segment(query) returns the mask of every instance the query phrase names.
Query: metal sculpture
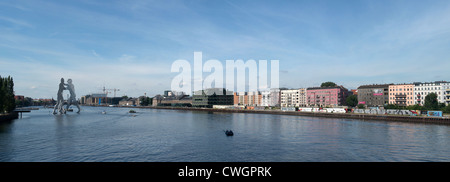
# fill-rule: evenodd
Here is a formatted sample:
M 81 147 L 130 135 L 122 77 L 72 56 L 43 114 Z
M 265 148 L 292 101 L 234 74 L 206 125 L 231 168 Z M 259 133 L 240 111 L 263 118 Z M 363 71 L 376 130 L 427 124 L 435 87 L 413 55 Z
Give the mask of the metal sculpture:
M 66 114 L 66 112 L 69 108 L 71 105 L 75 105 L 78 109 L 77 113 L 80 113 L 80 109 L 81 110 L 77 100 L 76 99 L 75 89 L 71 79 L 68 79 L 68 83 L 66 85 L 64 82 L 64 78 L 61 78 L 61 83 L 60 81 L 59 88 L 57 94 L 57 103 L 54 108 L 53 113 L 54 114 Z M 67 102 L 64 101 L 63 92 L 64 90 L 68 90 L 70 92 L 70 96 L 67 101 Z M 64 108 L 64 105 L 66 105 L 66 108 Z

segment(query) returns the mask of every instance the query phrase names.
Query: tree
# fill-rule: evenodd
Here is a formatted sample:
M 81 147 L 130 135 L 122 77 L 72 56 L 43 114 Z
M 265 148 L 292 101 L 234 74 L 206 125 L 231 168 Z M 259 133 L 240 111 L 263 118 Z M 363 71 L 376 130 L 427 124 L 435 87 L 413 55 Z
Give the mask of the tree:
M 414 105 L 411 105 L 406 107 L 406 109 L 411 110 L 424 110 L 423 106 L 421 106 L 418 104 Z
M 0 113 L 2 113 L 7 112 L 7 113 L 11 112 L 15 109 L 16 105 L 15 106 L 14 91 L 14 85 L 12 77 L 8 76 L 7 78 L 2 78 L 0 75 Z
M 396 104 L 389 104 L 384 107 L 386 109 L 401 109 L 401 107 Z
M 333 82 L 329 81 L 327 82 L 322 83 L 320 87 L 333 87 L 337 86 L 337 84 Z
M 142 106 L 148 106 L 150 104 L 151 105 L 152 103 L 152 99 L 148 97 L 141 97 L 143 98 L 140 104 Z
M 15 102 L 16 106 L 20 106 L 25 107 L 31 106 L 33 103 L 32 98 L 28 97 L 26 97 L 22 100 L 15 100 Z
M 432 93 L 428 94 L 425 98 L 425 103 L 424 105 L 425 109 L 430 110 L 434 110 L 439 109 L 439 104 L 437 99 L 437 95 L 435 93 Z
M 5 94 L 3 85 L 4 79 L 0 77 L 0 114 L 4 112 L 4 106 Z
M 445 113 L 450 113 L 450 104 L 446 106 L 447 107 L 442 108 L 442 111 Z
M 14 110 L 16 106 L 15 104 L 14 91 L 14 87 L 13 78 L 9 76 L 8 75 L 7 82 L 7 101 L 8 101 L 5 109 L 8 113 L 13 111 Z
M 350 95 L 352 96 L 348 96 L 346 99 L 346 102 L 348 106 L 353 107 L 357 106 L 358 104 L 358 99 L 356 95 Z
M 365 109 L 365 105 L 363 104 L 359 104 L 357 105 L 358 109 Z

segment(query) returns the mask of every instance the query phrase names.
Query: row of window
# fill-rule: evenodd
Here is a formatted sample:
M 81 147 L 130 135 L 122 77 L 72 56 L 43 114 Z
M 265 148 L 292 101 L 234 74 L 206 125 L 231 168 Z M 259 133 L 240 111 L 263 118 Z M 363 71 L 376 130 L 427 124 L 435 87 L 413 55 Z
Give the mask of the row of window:
M 315 93 L 317 94 L 318 93 L 328 93 L 332 92 L 336 93 L 340 93 L 340 90 L 334 90 L 332 91 L 309 91 L 307 92 L 312 94 Z
M 338 100 L 334 98 L 321 98 L 323 99 L 317 98 L 319 99 L 311 99 L 313 100 L 309 99 L 308 100 L 308 101 L 321 100 Z
M 414 104 L 414 102 L 412 101 L 399 102 L 391 101 L 390 104 Z
M 405 94 L 405 93 L 391 93 L 388 95 L 405 95 Z M 408 95 L 413 95 L 413 93 L 411 92 L 410 92 L 406 93 L 407 96 Z
M 401 88 L 399 89 L 390 89 L 390 91 L 403 91 L 401 90 L 406 91 L 412 91 L 412 88 L 403 89 Z
M 303 99 L 303 100 L 307 98 L 305 97 L 282 97 L 281 100 L 286 100 L 288 99 L 292 100 L 292 99 L 296 100 Z
M 395 97 L 390 97 L 390 100 L 400 99 Z M 413 99 L 413 97 L 408 97 L 405 99 Z
M 284 103 L 282 104 L 286 103 L 290 104 L 288 103 L 305 103 L 307 102 L 303 102 L 295 101 L 297 102 L 293 101 L 295 102 L 289 102 L 281 101 L 281 103 Z
M 428 95 L 430 93 L 434 93 L 438 95 L 441 95 L 441 92 L 436 92 L 438 93 L 434 92 L 415 92 L 415 95 L 419 95 L 417 94 L 424 95 Z
M 417 87 L 413 90 L 442 90 L 440 89 L 438 88 L 440 87 L 431 87 L 425 88 L 421 87 L 417 88 Z
M 442 98 L 439 96 L 436 98 L 439 100 Z M 415 97 L 416 100 L 420 98 L 416 97 Z M 423 100 L 425 97 L 422 97 Z M 445 100 L 445 97 L 441 97 L 444 98 Z

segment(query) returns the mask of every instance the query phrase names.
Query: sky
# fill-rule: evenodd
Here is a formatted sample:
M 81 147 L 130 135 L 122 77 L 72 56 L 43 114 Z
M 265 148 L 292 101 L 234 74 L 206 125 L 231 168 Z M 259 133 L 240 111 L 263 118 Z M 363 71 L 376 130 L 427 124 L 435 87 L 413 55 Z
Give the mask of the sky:
M 172 79 L 180 73 L 171 73 L 171 66 L 174 61 L 181 59 L 193 62 L 194 52 L 202 52 L 204 62 L 210 59 L 220 60 L 225 65 L 225 60 L 279 60 L 279 87 L 300 88 L 319 86 L 321 82 L 331 81 L 350 89 L 367 84 L 427 82 L 443 80 L 450 81 L 450 0 L 331 0 L 259 1 L 249 0 L 141 0 L 125 1 L 107 0 L 45 1 L 1 0 L 0 5 L 0 76 L 13 76 L 16 94 L 34 98 L 55 98 L 60 78 L 72 79 L 78 97 L 88 94 L 102 92 L 102 88 L 119 89 L 117 96 L 127 95 L 133 97 L 144 95 L 153 96 L 170 89 Z

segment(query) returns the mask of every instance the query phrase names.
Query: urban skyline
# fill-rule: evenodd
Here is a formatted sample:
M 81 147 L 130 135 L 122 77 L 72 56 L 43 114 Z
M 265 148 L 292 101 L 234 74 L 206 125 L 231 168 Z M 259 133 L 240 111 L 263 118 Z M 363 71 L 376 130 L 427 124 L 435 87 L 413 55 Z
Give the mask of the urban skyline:
M 230 59 L 279 60 L 280 70 L 280 87 L 299 88 L 319 86 L 321 82 L 332 81 L 349 89 L 368 84 L 428 82 L 450 79 L 448 53 L 450 34 L 450 2 L 437 0 L 429 2 L 417 1 L 266 1 L 136 1 L 130 2 L 110 1 L 106 4 L 99 1 L 6 1 L 0 2 L 0 72 L 2 76 L 14 76 L 16 94 L 36 98 L 56 98 L 55 86 L 61 77 L 73 79 L 79 96 L 94 93 L 101 93 L 103 87 L 120 89 L 117 95 L 141 96 L 145 93 L 149 96 L 158 94 L 170 88 L 170 80 L 178 74 L 169 72 L 172 62 L 181 58 L 193 62 L 193 52 L 202 50 L 204 60 L 215 59 L 222 61 Z
M 296 88 L 273 88 L 263 91 L 235 92 L 222 88 L 209 88 L 196 91 L 191 95 L 181 92 L 166 90 L 163 95 L 157 94 L 152 98 L 144 96 L 134 97 L 107 97 L 106 94 L 93 94 L 82 96 L 80 102 L 84 105 L 96 105 L 129 106 L 135 105 L 148 106 L 197 107 L 212 107 L 225 108 L 230 107 L 235 109 L 244 106 L 250 106 L 253 110 L 257 105 L 261 109 L 265 107 L 281 107 L 281 109 L 292 109 L 295 107 L 354 107 L 358 105 L 358 108 L 363 107 L 388 107 L 425 106 L 428 95 L 432 93 L 436 95 L 436 103 L 442 107 L 450 105 L 450 82 L 444 81 L 438 81 L 434 82 L 415 82 L 412 84 L 380 84 L 362 85 L 355 89 L 349 90 L 341 85 L 337 85 L 332 82 L 323 82 L 320 87 Z M 351 98 L 349 102 L 347 98 L 353 95 L 357 97 Z M 145 103 L 140 103 L 147 99 L 153 99 Z

